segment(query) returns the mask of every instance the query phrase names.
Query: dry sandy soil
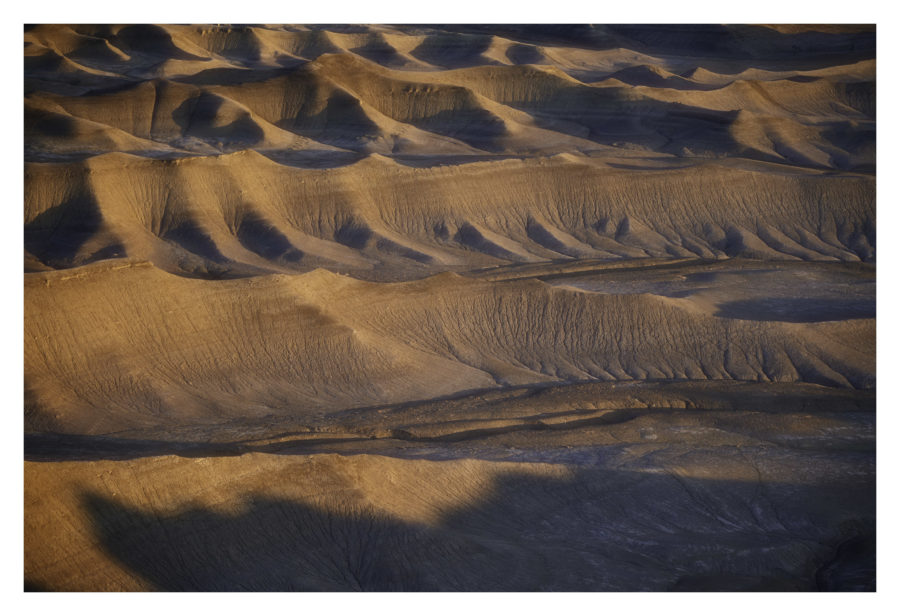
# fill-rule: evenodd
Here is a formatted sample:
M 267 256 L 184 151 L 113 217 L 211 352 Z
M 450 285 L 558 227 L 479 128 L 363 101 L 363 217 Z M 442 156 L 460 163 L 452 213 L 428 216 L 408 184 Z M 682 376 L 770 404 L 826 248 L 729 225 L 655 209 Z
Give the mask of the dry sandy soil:
M 38 26 L 25 28 L 25 588 L 33 590 L 874 590 L 875 573 L 875 30 L 865 26 Z

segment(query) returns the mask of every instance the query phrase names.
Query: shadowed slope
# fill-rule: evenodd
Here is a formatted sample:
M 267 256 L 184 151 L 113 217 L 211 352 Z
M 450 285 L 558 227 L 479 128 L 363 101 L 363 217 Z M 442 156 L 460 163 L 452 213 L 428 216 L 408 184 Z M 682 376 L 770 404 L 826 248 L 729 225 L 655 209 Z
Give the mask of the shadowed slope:
M 27 96 L 36 103 L 48 95 L 78 118 L 109 124 L 139 138 L 148 138 L 143 126 L 132 131 L 119 120 L 123 100 L 115 94 L 83 97 L 106 81 L 116 90 L 129 83 L 139 86 L 155 78 L 194 83 L 205 96 L 223 97 L 264 121 L 292 133 L 361 152 L 512 153 L 520 155 L 636 149 L 688 158 L 730 156 L 779 161 L 801 166 L 871 170 L 874 164 L 874 136 L 865 130 L 852 139 L 845 134 L 858 128 L 853 122 L 874 120 L 874 33 L 862 27 L 840 31 L 787 31 L 751 26 L 558 26 L 492 27 L 508 36 L 485 33 L 480 26 L 431 28 L 368 26 L 360 28 L 264 26 L 132 26 L 40 26 L 26 32 Z M 749 147 L 730 130 L 738 109 L 782 117 L 786 111 L 801 128 L 785 147 L 765 148 Z M 282 140 L 237 140 L 231 148 L 289 149 Z M 171 136 L 161 139 L 168 145 L 208 154 L 202 143 L 174 142 Z M 823 149 L 830 157 L 791 155 L 809 148 Z M 143 96 L 155 117 L 167 106 Z M 74 150 L 73 144 L 45 144 L 42 149 Z M 840 130 L 819 130 L 826 121 Z M 58 136 L 57 141 L 79 140 L 77 136 Z M 37 161 L 47 153 L 32 153 Z
M 88 160 L 61 173 L 92 175 L 82 183 L 117 239 L 96 237 L 102 255 L 123 253 L 190 276 L 219 277 L 326 268 L 365 277 L 411 278 L 451 268 L 566 258 L 741 256 L 765 259 L 874 260 L 874 32 L 867 27 L 649 26 L 132 26 L 39 26 L 26 30 L 26 157 L 32 161 Z M 40 185 L 61 171 L 29 164 L 26 170 L 26 219 L 67 202 Z M 243 213 L 278 233 L 278 250 L 254 248 L 236 236 Z M 193 239 L 146 222 L 163 209 L 190 227 Z M 30 255 L 57 268 L 66 264 L 39 245 Z M 53 233 L 65 244 L 84 243 L 61 226 Z M 126 158 L 101 156 L 114 151 L 148 158 L 145 164 Z M 182 159 L 176 166 L 158 159 Z
M 54 589 L 265 590 L 520 590 L 764 590 L 871 589 L 873 565 L 868 557 L 840 551 L 837 546 L 873 538 L 873 485 L 854 476 L 852 455 L 829 463 L 829 473 L 814 472 L 813 453 L 781 454 L 780 466 L 761 463 L 761 450 L 748 448 L 739 460 L 707 450 L 679 456 L 673 452 L 616 468 L 572 468 L 535 464 L 405 461 L 374 456 L 280 457 L 259 455 L 201 460 L 151 458 L 131 463 L 64 463 L 54 466 L 28 463 L 26 546 L 33 546 L 26 561 L 26 579 Z M 58 537 L 56 560 L 35 542 L 37 528 L 64 513 L 70 515 L 69 532 Z M 83 575 L 69 576 L 62 562 L 75 561 Z M 711 461 L 720 463 L 719 473 L 707 474 Z M 801 468 L 809 473 L 801 480 L 794 479 Z M 101 496 L 111 488 L 117 496 Z
M 395 266 L 394 271 L 422 270 L 422 264 L 465 264 L 472 266 L 576 256 L 619 257 L 655 256 L 746 257 L 767 259 L 874 260 L 874 183 L 867 176 L 772 172 L 765 168 L 746 170 L 718 164 L 683 169 L 618 169 L 592 160 L 563 157 L 525 162 L 505 161 L 423 169 L 409 168 L 376 156 L 346 167 L 325 171 L 282 166 L 256 153 L 240 153 L 229 157 L 190 159 L 169 163 L 113 154 L 70 165 L 29 164 L 26 169 L 26 223 L 51 207 L 65 208 L 69 183 L 82 184 L 131 256 L 149 259 L 169 271 L 202 270 L 202 261 L 192 263 L 158 240 L 166 230 L 156 220 L 192 218 L 222 253 L 237 264 L 285 272 L 283 265 L 243 252 L 234 237 L 236 213 L 251 210 L 267 220 L 301 253 L 314 256 L 305 270 L 324 265 L 348 271 L 361 269 L 360 257 Z M 379 241 L 347 240 L 350 227 Z M 65 226 L 58 229 L 61 239 L 68 232 Z

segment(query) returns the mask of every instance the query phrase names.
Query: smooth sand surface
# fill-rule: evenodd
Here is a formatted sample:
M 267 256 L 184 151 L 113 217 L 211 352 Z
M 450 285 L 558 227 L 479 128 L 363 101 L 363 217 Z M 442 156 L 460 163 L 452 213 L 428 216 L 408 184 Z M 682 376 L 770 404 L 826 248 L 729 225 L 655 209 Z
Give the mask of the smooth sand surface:
M 25 29 L 25 587 L 34 590 L 796 590 L 873 590 L 875 586 L 875 32 L 867 26 L 35 26 Z

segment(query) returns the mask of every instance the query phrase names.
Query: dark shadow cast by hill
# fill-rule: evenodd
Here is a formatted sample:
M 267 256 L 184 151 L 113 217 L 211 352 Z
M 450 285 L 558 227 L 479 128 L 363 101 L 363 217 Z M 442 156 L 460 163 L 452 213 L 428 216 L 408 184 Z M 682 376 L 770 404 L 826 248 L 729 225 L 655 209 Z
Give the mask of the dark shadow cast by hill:
M 876 315 L 876 306 L 874 297 L 870 298 L 849 297 L 845 299 L 823 298 L 792 298 L 779 297 L 749 299 L 726 302 L 717 309 L 716 316 L 757 321 L 779 321 L 797 323 L 804 323 L 856 319 L 874 319 Z
M 197 96 L 185 100 L 172 114 L 173 120 L 182 130 L 184 136 L 197 138 L 230 151 L 243 149 L 258 144 L 264 137 L 263 131 L 247 112 L 243 110 L 227 124 L 223 123 L 222 112 L 226 113 L 225 118 L 229 117 L 225 99 L 218 95 L 202 92 Z
M 218 443 L 144 439 L 46 433 L 25 434 L 24 441 L 25 459 L 29 461 L 47 461 L 128 460 L 152 456 L 173 455 L 196 458 L 200 457 L 238 455 L 248 452 L 237 443 L 216 444 Z
M 512 253 L 495 243 L 486 238 L 480 230 L 468 223 L 464 223 L 458 230 L 454 237 L 455 241 L 467 248 L 490 255 L 497 258 L 513 261 L 521 261 L 521 257 Z
M 350 51 L 368 60 L 389 68 L 397 67 L 401 67 L 407 63 L 403 56 L 380 35 L 371 39 L 364 44 L 353 48 Z
M 84 503 L 104 550 L 127 569 L 160 590 L 185 591 L 497 591 L 790 590 L 874 590 L 874 482 L 839 479 L 825 485 L 800 485 L 766 482 L 698 479 L 674 474 L 594 469 L 581 471 L 566 479 L 517 474 L 501 476 L 484 499 L 439 511 L 437 522 L 428 525 L 405 521 L 333 492 L 317 503 L 248 496 L 243 510 L 235 514 L 193 507 L 172 515 L 145 511 L 100 494 L 85 494 Z
M 161 26 L 146 24 L 135 24 L 124 27 L 114 35 L 105 37 L 112 43 L 122 49 L 134 54 L 152 57 L 169 58 L 188 61 L 209 61 L 209 58 L 188 53 L 175 44 L 170 34 Z
M 477 65 L 498 64 L 498 62 L 482 55 L 490 46 L 492 39 L 490 35 L 451 34 L 439 32 L 427 35 L 421 43 L 409 53 L 414 57 L 422 61 L 439 67 L 451 69 Z
M 213 240 L 194 219 L 190 219 L 166 231 L 161 237 L 178 245 L 190 252 L 198 255 L 214 263 L 221 264 L 226 263 L 230 260 L 222 254 Z
M 531 430 L 561 432 L 586 426 L 625 422 L 645 415 L 690 410 L 702 417 L 704 412 L 747 410 L 769 413 L 843 414 L 855 424 L 854 415 L 871 417 L 874 425 L 876 391 L 821 386 L 809 383 L 780 383 L 656 380 L 611 383 L 591 380 L 565 383 L 549 382 L 499 388 L 478 388 L 435 398 L 350 408 L 329 414 L 319 422 L 305 416 L 267 416 L 260 420 L 218 425 L 184 425 L 185 432 L 171 426 L 121 435 L 57 434 L 52 425 L 32 424 L 26 412 L 25 460 L 39 462 L 86 460 L 126 460 L 152 456 L 175 455 L 186 457 L 227 456 L 254 452 L 290 455 L 337 452 L 344 454 L 371 453 L 399 457 L 440 460 L 466 458 L 493 460 L 508 458 L 506 451 L 493 451 L 489 446 L 470 447 L 472 442 L 492 434 Z M 549 401 L 560 412 L 517 413 L 518 421 L 497 429 L 452 428 L 454 421 L 496 417 L 496 406 L 520 399 L 532 400 L 538 409 Z M 665 394 L 665 400 L 683 400 L 683 407 L 673 409 L 656 403 L 646 408 L 622 408 L 591 417 L 581 416 L 596 413 L 596 408 L 582 409 L 579 405 L 608 397 L 613 389 L 653 398 L 652 390 Z M 409 431 L 423 425 L 433 427 L 417 437 Z M 569 415 L 565 422 L 549 426 L 546 421 Z M 436 432 L 433 428 L 441 417 L 445 429 Z M 341 426 L 342 432 L 329 433 L 328 426 Z M 541 457 L 533 449 L 529 454 L 534 462 Z M 450 443 L 463 441 L 461 449 L 451 448 Z M 434 455 L 433 443 L 441 447 L 440 455 Z M 829 440 L 821 437 L 819 443 L 823 447 Z
M 487 152 L 501 152 L 503 148 L 496 141 L 510 133 L 504 121 L 489 110 L 480 107 L 472 101 L 464 101 L 462 108 L 444 110 L 417 120 L 411 120 L 410 123 L 421 129 L 441 135 L 459 140 L 474 148 Z
M 285 118 L 275 123 L 278 127 L 331 146 L 346 148 L 355 151 L 379 136 L 382 130 L 369 116 L 363 108 L 359 99 L 343 89 L 325 90 L 315 75 L 308 70 L 302 68 L 291 75 L 290 80 L 292 88 L 296 88 L 299 94 L 309 101 L 314 101 L 318 97 L 327 97 L 324 105 L 320 107 L 310 104 L 304 104 L 295 117 Z
M 243 216 L 236 233 L 237 238 L 244 247 L 268 260 L 278 260 L 294 264 L 300 261 L 303 257 L 303 253 L 294 247 L 288 239 L 271 223 L 255 212 L 249 212 Z
M 102 229 L 103 219 L 98 205 L 92 195 L 85 193 L 67 200 L 43 212 L 25 225 L 24 236 L 24 248 L 43 262 L 53 267 L 63 267 L 72 266 L 83 245 Z

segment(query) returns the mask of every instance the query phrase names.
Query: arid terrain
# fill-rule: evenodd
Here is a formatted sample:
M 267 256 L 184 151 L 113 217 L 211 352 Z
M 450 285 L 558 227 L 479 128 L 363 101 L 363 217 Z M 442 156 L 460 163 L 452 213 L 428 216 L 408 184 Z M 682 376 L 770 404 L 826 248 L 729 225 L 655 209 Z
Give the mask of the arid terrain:
M 39 25 L 25 27 L 24 361 L 26 590 L 751 591 L 875 590 L 875 27 L 871 26 L 274 26 Z

